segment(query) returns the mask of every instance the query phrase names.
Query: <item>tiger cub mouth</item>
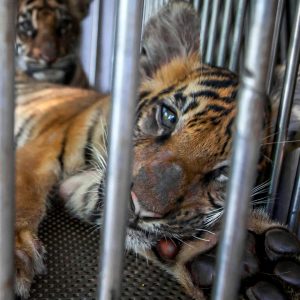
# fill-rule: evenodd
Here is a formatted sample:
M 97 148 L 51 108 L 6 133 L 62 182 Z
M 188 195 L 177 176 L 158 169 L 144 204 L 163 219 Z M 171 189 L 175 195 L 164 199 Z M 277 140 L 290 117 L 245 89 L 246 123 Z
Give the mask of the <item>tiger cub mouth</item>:
M 76 70 L 76 64 L 72 63 L 66 66 L 55 65 L 43 66 L 36 65 L 32 66 L 29 66 L 26 72 L 37 80 L 48 81 L 55 83 L 65 83 L 65 84 L 69 83 L 69 82 L 73 76 Z

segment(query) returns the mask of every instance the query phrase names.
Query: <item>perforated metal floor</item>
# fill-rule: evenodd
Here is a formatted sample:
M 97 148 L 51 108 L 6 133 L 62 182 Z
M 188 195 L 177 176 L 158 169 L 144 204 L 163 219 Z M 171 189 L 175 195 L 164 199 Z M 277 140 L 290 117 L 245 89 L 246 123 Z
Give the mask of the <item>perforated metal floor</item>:
M 47 273 L 48 274 L 36 277 L 32 287 L 30 300 L 44 299 L 59 300 L 96 300 L 99 244 L 99 231 L 89 225 L 72 218 L 61 208 L 54 206 L 50 210 L 40 229 L 39 235 L 45 246 L 47 251 L 46 259 Z M 134 256 L 134 254 L 128 253 L 126 257 L 125 266 L 123 277 L 123 289 L 121 299 L 139 300 L 140 299 L 151 299 L 155 300 L 174 299 L 189 300 L 177 283 L 166 273 L 162 271 L 150 262 L 148 264 L 143 258 Z

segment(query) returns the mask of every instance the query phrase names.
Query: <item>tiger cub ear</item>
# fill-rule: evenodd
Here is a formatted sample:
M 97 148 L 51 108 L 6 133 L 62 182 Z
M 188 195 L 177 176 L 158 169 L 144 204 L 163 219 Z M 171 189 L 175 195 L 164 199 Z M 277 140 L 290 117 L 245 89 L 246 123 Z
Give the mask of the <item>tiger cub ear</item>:
M 80 21 L 86 17 L 89 11 L 89 9 L 90 5 L 93 0 L 68 0 L 68 4 L 71 14 Z
M 200 34 L 199 29 L 199 20 L 196 12 L 190 4 L 182 1 L 172 1 L 164 7 L 155 15 L 150 18 L 145 27 L 142 39 L 141 56 L 140 67 L 142 76 L 151 77 L 159 67 L 169 62 L 176 57 L 186 57 L 193 53 L 199 53 L 199 38 Z

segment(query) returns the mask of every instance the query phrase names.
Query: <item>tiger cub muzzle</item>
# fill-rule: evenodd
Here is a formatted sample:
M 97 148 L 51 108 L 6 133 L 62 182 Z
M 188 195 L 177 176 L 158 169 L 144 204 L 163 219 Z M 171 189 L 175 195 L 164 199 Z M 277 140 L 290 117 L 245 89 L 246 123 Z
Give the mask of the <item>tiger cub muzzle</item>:
M 183 167 L 178 161 L 164 161 L 154 160 L 144 165 L 139 170 L 133 179 L 133 187 L 132 189 L 143 209 L 157 214 L 163 216 L 168 213 L 180 198 L 182 198 L 187 181 Z M 141 209 L 140 215 L 141 219 L 145 215 Z

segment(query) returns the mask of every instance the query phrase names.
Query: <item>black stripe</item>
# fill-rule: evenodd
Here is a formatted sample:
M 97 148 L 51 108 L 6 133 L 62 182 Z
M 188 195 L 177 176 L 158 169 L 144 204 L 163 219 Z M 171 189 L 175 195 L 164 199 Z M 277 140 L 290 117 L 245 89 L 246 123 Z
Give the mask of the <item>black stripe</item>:
M 168 134 L 164 134 L 155 138 L 155 142 L 158 144 L 162 144 L 168 140 L 170 138 L 171 134 L 169 132 Z
M 188 105 L 183 111 L 182 113 L 185 114 L 191 110 L 196 109 L 194 108 L 198 107 L 198 103 L 195 101 L 191 101 Z
M 157 97 L 160 97 L 166 94 L 168 94 L 175 89 L 175 86 L 173 85 L 171 86 L 170 86 L 167 88 L 163 90 L 157 94 Z
M 180 88 L 176 90 L 176 93 L 181 92 L 183 92 L 187 87 L 187 85 L 185 85 Z
M 217 112 L 221 112 L 222 110 L 222 112 L 226 109 L 222 106 L 216 105 L 213 104 L 211 105 L 206 106 L 207 111 L 208 110 L 211 110 Z
M 64 162 L 65 148 L 67 143 L 68 131 L 69 128 L 68 127 L 66 131 L 65 131 L 61 146 L 61 150 L 57 158 L 58 162 L 59 162 L 61 171 L 65 170 L 64 169 Z
M 236 80 L 232 79 L 227 79 L 223 80 L 208 80 L 200 81 L 199 84 L 204 86 L 218 88 L 225 88 L 231 86 L 235 86 L 239 83 Z
M 196 93 L 191 93 L 189 96 L 193 98 L 201 97 L 217 99 L 220 98 L 219 94 L 213 91 L 209 90 L 202 90 L 204 91 L 194 92 Z
M 219 117 L 225 116 L 229 114 L 231 111 L 232 113 L 233 108 L 230 108 L 228 109 L 222 106 L 216 105 L 211 104 L 213 105 L 208 105 L 206 108 L 208 111 L 221 112 L 219 115 Z
M 220 122 L 220 117 L 212 117 L 208 120 L 214 125 L 218 125 Z
M 188 98 L 181 93 L 183 92 L 176 92 L 178 93 L 174 94 L 174 97 L 176 106 L 180 109 L 182 109 L 183 106 L 186 101 L 186 98 Z
M 227 138 L 223 146 L 221 152 L 220 150 L 220 155 L 223 155 L 229 142 L 231 141 L 231 136 L 232 134 L 231 129 L 234 119 L 233 117 L 229 122 L 227 126 L 226 125 L 226 130 L 225 132 L 227 136 Z
M 95 128 L 97 124 L 96 119 L 89 128 L 88 130 L 87 139 L 84 148 L 84 155 L 85 163 L 86 165 L 90 165 L 93 157 L 93 152 L 91 148 L 93 135 Z
M 87 139 L 84 148 L 84 155 L 85 163 L 86 165 L 90 165 L 93 157 L 93 153 L 91 148 L 94 132 L 96 127 L 98 126 L 99 116 L 101 113 L 102 112 L 101 108 L 102 107 L 98 108 L 95 114 L 92 118 L 93 118 L 93 122 L 92 123 L 89 127 L 87 135 Z
M 222 207 L 222 206 L 216 203 L 215 204 L 215 200 L 212 196 L 210 192 L 207 192 L 208 199 L 210 203 L 213 207 L 217 209 Z
M 232 118 L 229 122 L 226 128 L 226 134 L 230 136 L 231 138 L 232 132 L 231 128 L 233 124 L 234 118 Z
M 142 91 L 139 95 L 139 99 L 145 98 L 146 97 L 150 95 L 151 91 Z

